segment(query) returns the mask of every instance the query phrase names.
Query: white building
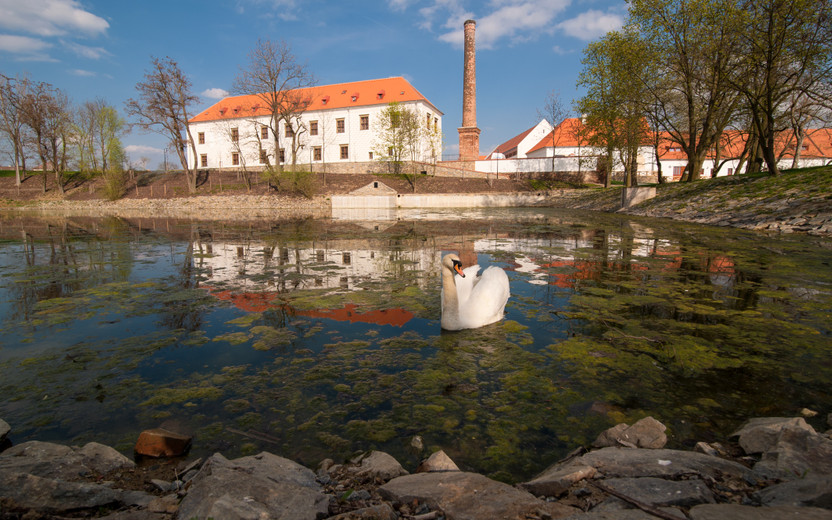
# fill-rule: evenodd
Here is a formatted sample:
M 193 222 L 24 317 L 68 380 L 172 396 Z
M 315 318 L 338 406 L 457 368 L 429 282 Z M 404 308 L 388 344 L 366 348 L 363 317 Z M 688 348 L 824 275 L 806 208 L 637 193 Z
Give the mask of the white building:
M 417 113 L 424 128 L 429 129 L 438 139 L 423 138 L 418 159 L 427 162 L 441 156 L 442 113 L 403 77 L 381 79 L 312 87 L 291 92 L 291 98 L 305 100 L 306 108 L 288 128 L 284 121 L 279 121 L 277 150 L 273 134 L 269 131 L 270 114 L 265 102 L 259 95 L 249 95 L 226 97 L 194 117 L 189 122 L 196 149 L 196 159 L 188 147 L 188 162 L 202 168 L 257 168 L 280 161 L 284 164 L 292 163 L 292 135 L 297 135 L 297 164 L 326 164 L 332 166 L 379 161 L 378 123 L 380 114 L 394 101 Z
M 489 155 L 488 159 L 507 159 L 516 158 L 521 159 L 527 157 L 527 152 L 538 143 L 547 135 L 551 133 L 553 129 L 551 124 L 543 118 L 538 124 L 507 141 L 497 146 Z

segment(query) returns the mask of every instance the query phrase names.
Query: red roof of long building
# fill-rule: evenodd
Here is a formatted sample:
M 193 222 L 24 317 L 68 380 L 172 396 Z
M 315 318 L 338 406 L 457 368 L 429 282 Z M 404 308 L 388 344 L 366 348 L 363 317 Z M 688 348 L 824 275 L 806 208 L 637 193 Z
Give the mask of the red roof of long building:
M 378 105 L 386 105 L 393 102 L 423 101 L 442 114 L 436 107 L 406 80 L 401 77 L 387 78 L 304 88 L 290 91 L 291 98 L 308 100 L 307 111 Z M 224 98 L 192 118 L 189 122 L 200 122 L 247 117 L 268 116 L 269 111 L 263 98 L 259 95 L 251 94 Z
M 543 148 L 560 147 L 568 147 L 587 146 L 584 140 L 579 143 L 579 131 L 582 126 L 581 118 L 567 118 L 533 147 L 529 151 L 529 153 Z M 800 152 L 801 158 L 832 158 L 832 128 L 806 129 Z M 734 130 L 730 130 L 723 133 L 720 140 L 721 158 L 738 158 L 744 149 L 748 134 Z M 659 155 L 662 160 L 687 160 L 687 155 L 679 143 L 667 132 L 659 132 Z M 794 156 L 794 149 L 796 142 L 793 132 L 789 131 L 778 134 L 776 142 L 777 154 L 789 158 Z M 713 158 L 714 153 L 708 153 L 707 158 Z

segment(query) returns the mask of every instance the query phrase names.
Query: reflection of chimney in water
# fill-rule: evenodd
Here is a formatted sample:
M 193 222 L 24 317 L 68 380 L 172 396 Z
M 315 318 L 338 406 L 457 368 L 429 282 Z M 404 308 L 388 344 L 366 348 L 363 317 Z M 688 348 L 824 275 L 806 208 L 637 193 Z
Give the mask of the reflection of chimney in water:
M 472 20 L 467 20 L 464 25 L 464 66 L 463 89 L 463 105 L 462 126 L 458 129 L 459 135 L 459 149 L 461 161 L 472 161 L 479 159 L 479 138 L 480 130 L 477 126 L 476 117 L 476 57 L 475 36 L 476 22 Z

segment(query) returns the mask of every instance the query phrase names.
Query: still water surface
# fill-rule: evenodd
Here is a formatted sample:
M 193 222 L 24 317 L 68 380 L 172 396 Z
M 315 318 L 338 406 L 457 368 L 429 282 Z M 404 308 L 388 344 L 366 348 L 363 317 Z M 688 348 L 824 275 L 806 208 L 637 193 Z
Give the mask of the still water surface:
M 200 222 L 166 219 L 27 218 L 0 213 L 0 417 L 12 425 L 14 443 L 35 439 L 78 444 L 94 440 L 130 453 L 139 431 L 168 423 L 195 433 L 194 453 L 222 452 L 230 458 L 266 449 L 313 467 L 324 457 L 343 458 L 358 450 L 383 449 L 411 468 L 422 454 L 410 447 L 414 435 L 422 437 L 426 450 L 442 448 L 462 467 L 508 481 L 526 479 L 612 425 L 651 415 L 669 426 L 670 446 L 683 447 L 699 440 L 722 440 L 747 416 L 794 416 L 804 407 L 823 413 L 813 423 L 820 429 L 832 403 L 832 240 L 798 236 L 772 237 L 755 233 L 590 213 L 518 209 L 510 210 L 400 214 L 397 220 L 362 221 L 314 219 L 273 222 Z M 440 331 L 440 258 L 453 250 L 466 264 L 497 265 L 508 271 L 512 293 L 503 322 L 479 329 L 452 333 Z

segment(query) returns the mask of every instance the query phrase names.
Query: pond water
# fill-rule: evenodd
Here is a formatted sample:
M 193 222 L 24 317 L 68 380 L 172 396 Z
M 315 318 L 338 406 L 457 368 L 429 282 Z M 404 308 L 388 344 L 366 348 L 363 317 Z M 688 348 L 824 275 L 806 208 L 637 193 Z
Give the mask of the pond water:
M 230 458 L 267 450 L 313 467 L 325 457 L 342 459 L 359 450 L 382 449 L 412 468 L 423 454 L 411 444 L 418 435 L 427 451 L 442 448 L 461 466 L 511 483 L 529 478 L 579 445 L 587 445 L 605 428 L 651 415 L 667 425 L 671 447 L 686 447 L 699 440 L 722 440 L 748 416 L 795 416 L 805 407 L 822 413 L 810 421 L 820 429 L 832 407 L 832 240 L 802 236 L 780 236 L 575 211 L 515 209 L 507 210 L 399 214 L 395 220 L 306 219 L 274 222 L 200 222 L 166 219 L 73 218 L 0 216 L 0 416 L 12 426 L 14 443 L 35 439 L 77 444 L 95 440 L 130 453 L 140 430 L 170 424 L 194 433 L 194 455 L 220 451 Z M 477 330 L 441 332 L 439 259 L 448 252 L 457 252 L 465 264 L 498 265 L 508 272 L 512 292 L 504 321 Z

